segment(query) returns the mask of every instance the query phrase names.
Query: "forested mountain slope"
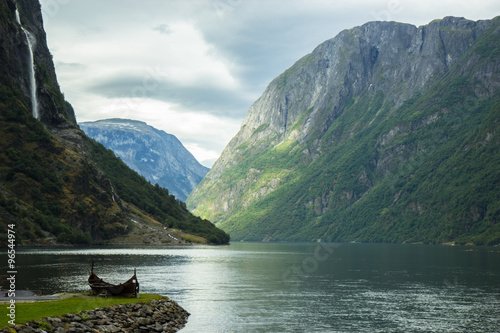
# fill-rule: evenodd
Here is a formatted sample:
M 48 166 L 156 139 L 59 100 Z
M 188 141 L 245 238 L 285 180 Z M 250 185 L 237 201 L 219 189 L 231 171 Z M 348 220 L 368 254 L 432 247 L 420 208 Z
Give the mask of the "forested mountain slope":
M 165 190 L 155 187 L 129 168 L 111 152 L 87 137 L 77 126 L 74 111 L 61 92 L 58 85 L 52 57 L 47 47 L 39 0 L 0 0 L 0 229 L 3 236 L 0 243 L 5 244 L 8 226 L 14 226 L 16 245 L 65 243 L 82 244 L 98 243 L 130 233 L 134 226 L 133 218 L 154 219 L 168 228 L 174 228 L 203 237 L 213 243 L 227 243 L 230 237 L 207 221 L 191 215 L 183 204 Z
M 264 93 L 251 107 L 240 129 L 206 177 L 187 199 L 188 207 L 200 216 L 216 221 L 216 225 L 231 233 L 233 239 L 254 240 L 326 240 L 331 241 L 457 243 L 500 244 L 500 157 L 499 152 L 500 88 L 500 18 L 475 22 L 461 18 L 447 17 L 420 27 L 394 22 L 373 22 L 341 32 L 338 36 L 323 43 L 270 83 Z

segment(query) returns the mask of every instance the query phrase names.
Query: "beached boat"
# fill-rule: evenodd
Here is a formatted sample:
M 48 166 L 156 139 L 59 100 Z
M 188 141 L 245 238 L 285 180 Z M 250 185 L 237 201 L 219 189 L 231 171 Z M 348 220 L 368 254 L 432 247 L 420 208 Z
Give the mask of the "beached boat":
M 117 285 L 106 282 L 101 279 L 95 274 L 93 270 L 94 266 L 92 262 L 91 272 L 88 281 L 91 288 L 91 294 L 95 295 L 104 296 L 113 296 L 134 297 L 138 297 L 139 293 L 139 284 L 137 280 L 136 273 L 136 269 L 134 269 L 134 275 L 130 279 L 123 283 Z

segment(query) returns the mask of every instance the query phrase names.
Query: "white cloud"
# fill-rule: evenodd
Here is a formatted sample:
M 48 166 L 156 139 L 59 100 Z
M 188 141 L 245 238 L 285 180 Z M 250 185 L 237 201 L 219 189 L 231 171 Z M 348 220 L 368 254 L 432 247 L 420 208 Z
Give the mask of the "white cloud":
M 74 63 L 86 64 L 88 70 L 84 73 L 67 71 L 64 80 L 71 80 L 73 84 L 80 82 L 100 82 L 114 77 L 132 75 L 149 76 L 154 68 L 155 80 L 172 82 L 181 86 L 192 86 L 209 85 L 219 88 L 234 90 L 239 87 L 238 80 L 232 76 L 229 66 L 232 65 L 220 55 L 214 46 L 207 43 L 200 32 L 193 25 L 186 23 L 174 23 L 169 26 L 172 31 L 168 34 L 162 34 L 149 27 L 129 27 L 118 34 L 110 30 L 90 35 L 79 36 L 77 31 L 70 32 L 71 28 L 67 29 L 66 33 L 60 35 L 58 40 L 52 49 L 55 59 L 67 59 Z M 72 89 L 73 85 L 62 83 L 66 88 Z M 89 75 L 82 80 L 82 75 Z
M 163 75 L 169 81 L 173 81 L 185 86 L 212 85 L 230 90 L 234 90 L 238 88 L 239 84 L 236 78 L 233 77 L 229 68 L 230 63 L 226 61 L 213 45 L 209 45 L 203 38 L 203 35 L 191 24 L 180 23 L 170 26 L 173 32 L 154 41 L 153 43 L 157 44 L 162 58 L 156 60 L 161 63 L 164 69 Z
M 220 153 L 214 150 L 208 150 L 200 146 L 199 144 L 195 143 L 187 143 L 189 144 L 185 144 L 186 150 L 187 148 L 199 162 L 203 165 L 210 168 L 217 159 L 219 157 Z

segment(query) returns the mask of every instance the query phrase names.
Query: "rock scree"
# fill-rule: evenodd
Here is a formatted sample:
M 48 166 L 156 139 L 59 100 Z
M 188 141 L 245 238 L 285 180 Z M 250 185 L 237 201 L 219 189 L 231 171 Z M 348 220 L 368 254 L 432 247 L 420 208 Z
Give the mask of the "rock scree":
M 48 332 L 60 333 L 67 332 L 87 332 L 96 333 L 119 332 L 177 332 L 184 327 L 190 314 L 174 301 L 165 297 L 146 303 L 122 304 L 85 311 L 74 314 L 67 314 L 57 317 L 49 317 L 38 320 L 31 321 L 20 326 L 15 325 L 3 328 L 0 332 L 19 332 L 23 333 Z

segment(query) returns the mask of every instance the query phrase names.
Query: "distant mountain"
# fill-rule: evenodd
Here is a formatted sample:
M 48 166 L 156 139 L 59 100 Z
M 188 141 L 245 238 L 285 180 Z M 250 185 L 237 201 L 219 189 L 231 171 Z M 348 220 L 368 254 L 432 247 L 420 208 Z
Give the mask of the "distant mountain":
M 78 128 L 74 111 L 60 90 L 50 52 L 47 46 L 39 0 L 0 0 L 0 235 L 0 247 L 11 246 L 70 244 L 99 244 L 113 242 L 132 244 L 163 244 L 195 242 L 220 244 L 229 242 L 229 236 L 209 222 L 191 214 L 184 203 L 178 200 L 166 190 L 151 184 L 128 167 L 110 151 L 88 137 Z
M 209 169 L 200 164 L 175 136 L 154 128 L 143 122 L 124 119 L 108 119 L 92 122 L 85 122 L 79 123 L 80 128 L 89 136 L 111 150 L 126 163 L 129 167 L 137 172 L 153 184 L 157 184 L 166 189 L 180 200 L 185 201 L 190 192 L 197 186 L 207 173 Z
M 250 108 L 238 134 L 233 138 L 205 178 L 189 197 L 187 203 L 194 213 L 211 220 L 237 240 L 313 240 L 379 242 L 400 242 L 500 244 L 500 18 L 475 22 L 461 18 L 447 17 L 419 27 L 395 22 L 373 22 L 341 32 L 334 38 L 323 43 L 271 82 L 263 94 Z

